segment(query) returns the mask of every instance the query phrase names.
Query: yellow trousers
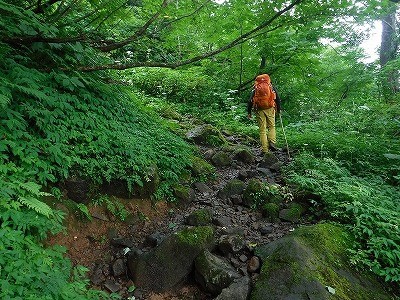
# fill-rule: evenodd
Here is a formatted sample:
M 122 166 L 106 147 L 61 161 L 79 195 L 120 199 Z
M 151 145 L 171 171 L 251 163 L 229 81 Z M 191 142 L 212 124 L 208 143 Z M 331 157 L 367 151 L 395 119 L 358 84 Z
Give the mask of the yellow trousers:
M 260 140 L 261 144 L 262 150 L 263 153 L 269 152 L 269 143 L 276 143 L 275 119 L 275 109 L 274 107 L 263 110 L 259 110 L 255 112 L 256 117 L 259 127 Z

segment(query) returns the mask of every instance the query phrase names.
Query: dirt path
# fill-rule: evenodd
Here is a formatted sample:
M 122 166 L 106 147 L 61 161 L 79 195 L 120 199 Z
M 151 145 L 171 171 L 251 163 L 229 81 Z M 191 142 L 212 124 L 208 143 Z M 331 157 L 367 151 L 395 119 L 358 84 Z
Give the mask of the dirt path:
M 133 282 L 129 279 L 126 268 L 122 265 L 125 261 L 125 254 L 128 248 L 148 249 L 165 236 L 184 227 L 186 217 L 196 210 L 208 207 L 213 213 L 213 220 L 219 230 L 230 228 L 241 229 L 246 245 L 254 245 L 268 243 L 281 237 L 293 230 L 294 226 L 292 222 L 284 222 L 272 223 L 263 218 L 261 213 L 250 208 L 234 203 L 233 199 L 223 200 L 218 196 L 218 192 L 232 179 L 240 179 L 246 182 L 251 178 L 257 178 L 262 181 L 272 184 L 282 184 L 281 171 L 263 167 L 263 159 L 256 148 L 251 148 L 256 158 L 254 163 L 245 163 L 235 160 L 230 166 L 216 168 L 216 178 L 211 182 L 194 184 L 195 199 L 183 208 L 175 205 L 161 202 L 152 204 L 147 200 L 128 200 L 120 199 L 136 218 L 130 222 L 121 222 L 99 207 L 89 206 L 89 210 L 94 217 L 91 222 L 80 222 L 70 215 L 67 229 L 68 235 L 58 235 L 49 240 L 49 244 L 61 244 L 68 248 L 67 254 L 75 265 L 83 265 L 88 268 L 92 286 L 99 289 L 118 292 L 125 299 L 134 296 L 132 299 L 161 300 L 171 299 L 212 299 L 212 297 L 203 293 L 194 283 L 187 283 L 173 291 L 160 294 L 153 294 L 139 289 L 133 290 Z M 284 165 L 288 160 L 287 153 L 278 150 L 275 155 Z M 212 148 L 202 147 L 201 151 L 205 157 Z M 231 260 L 239 261 L 239 257 L 231 257 Z M 236 144 L 241 144 L 239 139 Z

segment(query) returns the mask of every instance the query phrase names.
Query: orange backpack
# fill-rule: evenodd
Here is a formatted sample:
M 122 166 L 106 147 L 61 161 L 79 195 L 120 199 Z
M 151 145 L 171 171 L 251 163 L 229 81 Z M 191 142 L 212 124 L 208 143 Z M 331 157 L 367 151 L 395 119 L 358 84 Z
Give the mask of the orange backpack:
M 256 77 L 254 85 L 253 108 L 257 110 L 263 109 L 267 109 L 273 107 L 275 107 L 275 103 L 276 95 L 272 87 L 271 81 L 269 75 L 267 74 L 263 74 Z

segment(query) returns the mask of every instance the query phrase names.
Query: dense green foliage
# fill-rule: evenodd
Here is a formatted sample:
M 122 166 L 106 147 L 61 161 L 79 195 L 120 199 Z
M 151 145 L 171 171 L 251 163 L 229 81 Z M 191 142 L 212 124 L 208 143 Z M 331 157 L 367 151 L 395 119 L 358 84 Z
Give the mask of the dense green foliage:
M 73 268 L 59 247 L 49 248 L 41 245 L 47 234 L 61 231 L 63 214 L 46 204 L 45 197 L 52 197 L 49 192 L 60 194 L 56 187 L 65 179 L 83 178 L 96 186 L 115 180 L 124 181 L 132 192 L 145 183 L 156 165 L 161 183 L 155 197 L 171 197 L 171 189 L 196 161 L 191 147 L 181 137 L 186 124 L 159 120 L 159 114 L 181 121 L 184 115 L 238 133 L 257 139 L 257 126 L 244 117 L 249 88 L 255 73 L 269 72 L 284 101 L 282 114 L 286 127 L 290 148 L 296 150 L 296 159 L 286 170 L 287 182 L 320 195 L 326 210 L 332 217 L 352 228 L 357 243 L 352 250 L 354 264 L 368 267 L 388 281 L 399 282 L 400 263 L 399 218 L 399 106 L 383 98 L 379 80 L 387 76 L 373 65 L 365 66 L 358 44 L 362 36 L 356 29 L 364 20 L 377 18 L 395 8 L 387 1 L 327 1 L 293 1 L 290 13 L 284 13 L 288 1 L 253 2 L 238 0 L 218 4 L 210 0 L 200 4 L 196 1 L 106 1 L 24 1 L 0 1 L 0 226 L 0 297 L 6 299 L 96 299 L 110 296 L 88 289 L 82 268 Z M 91 70 L 126 69 L 133 67 L 144 67 L 118 73 L 109 71 L 84 73 Z M 385 69 L 398 70 L 399 58 L 392 60 Z M 333 50 L 323 39 L 333 40 L 341 44 Z M 176 70 L 149 68 L 159 66 L 176 68 L 184 65 L 188 67 Z M 283 147 L 282 132 L 278 128 L 279 143 Z M 115 213 L 124 216 L 117 204 Z M 109 82 L 124 82 L 120 86 Z
M 64 250 L 57 248 L 44 248 L 40 242 L 49 234 L 61 231 L 62 214 L 46 204 L 43 198 L 51 195 L 42 191 L 45 186 L 47 190 L 68 178 L 83 178 L 94 184 L 99 184 L 113 180 L 123 180 L 134 193 L 136 186 L 142 186 L 147 179 L 149 169 L 156 164 L 161 183 L 156 196 L 163 197 L 171 195 L 171 187 L 190 166 L 193 154 L 191 147 L 180 138 L 169 131 L 159 120 L 155 113 L 140 107 L 139 100 L 142 96 L 117 87 L 102 83 L 98 75 L 85 76 L 80 74 L 41 70 L 42 63 L 75 61 L 89 57 L 90 53 L 77 53 L 80 44 L 70 44 L 52 49 L 53 45 L 36 44 L 31 51 L 11 47 L 1 42 L 0 83 L 0 222 L 1 226 L 0 263 L 1 299 L 86 299 L 104 297 L 107 295 L 86 289 L 89 282 L 82 279 L 82 268 L 73 269 L 69 261 L 63 257 Z M 29 31 L 51 32 L 56 30 L 32 19 L 29 10 L 25 13 L 13 6 L 8 6 L 1 2 L 2 15 L 7 12 L 7 18 L 2 19 L 2 33 L 20 35 Z

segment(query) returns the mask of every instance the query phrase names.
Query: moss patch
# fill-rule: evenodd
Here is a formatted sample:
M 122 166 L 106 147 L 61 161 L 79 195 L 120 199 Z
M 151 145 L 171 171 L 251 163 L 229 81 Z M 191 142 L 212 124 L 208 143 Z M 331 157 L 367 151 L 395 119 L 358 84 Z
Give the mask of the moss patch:
M 391 296 L 382 289 L 379 282 L 370 277 L 369 274 L 356 273 L 350 265 L 346 254 L 346 250 L 352 242 L 350 235 L 341 227 L 327 223 L 311 226 L 306 226 L 296 229 L 294 233 L 290 235 L 256 249 L 256 254 L 260 256 L 263 262 L 261 273 L 251 297 L 252 300 L 285 299 L 290 295 L 293 299 L 341 299 L 348 300 L 391 299 Z M 335 294 L 328 293 L 327 287 L 335 288 Z M 305 294 L 310 298 L 304 298 Z
M 210 226 L 198 226 L 200 227 L 188 228 L 187 228 L 177 233 L 177 237 L 181 242 L 191 246 L 195 246 L 199 244 L 204 244 L 208 242 L 212 239 L 213 239 L 214 233 L 214 229 Z
M 262 207 L 262 213 L 263 217 L 267 218 L 268 220 L 273 221 L 277 218 L 278 218 L 279 212 L 279 205 L 278 205 L 275 203 L 265 203 Z
M 212 212 L 208 209 L 198 209 L 188 216 L 186 220 L 187 224 L 194 226 L 202 226 L 209 225 L 212 221 Z
M 215 170 L 214 166 L 213 166 L 206 161 L 198 157 L 193 157 L 192 162 L 192 172 L 194 175 L 195 176 L 202 178 L 208 178 L 214 175 L 215 174 Z

